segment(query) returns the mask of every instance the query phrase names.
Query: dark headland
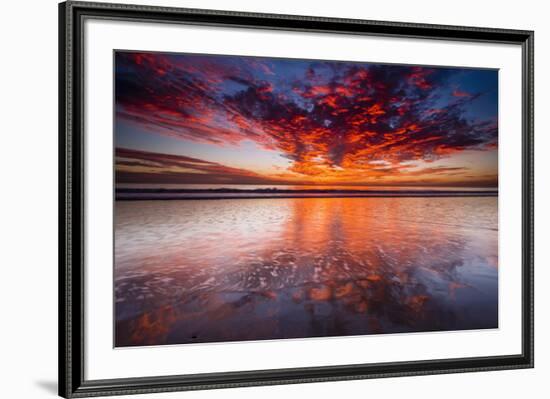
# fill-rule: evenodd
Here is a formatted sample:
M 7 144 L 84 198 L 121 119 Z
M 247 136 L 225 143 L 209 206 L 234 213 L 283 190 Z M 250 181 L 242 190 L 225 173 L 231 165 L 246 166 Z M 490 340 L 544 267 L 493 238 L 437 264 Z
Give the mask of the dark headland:
M 225 199 L 248 199 L 271 198 L 320 198 L 343 197 L 494 197 L 498 196 L 498 190 L 494 189 L 484 190 L 461 190 L 431 189 L 427 190 L 401 189 L 392 190 L 388 189 L 290 189 L 269 188 L 251 189 L 219 188 L 203 189 L 177 188 L 116 188 L 116 200 L 170 200 Z

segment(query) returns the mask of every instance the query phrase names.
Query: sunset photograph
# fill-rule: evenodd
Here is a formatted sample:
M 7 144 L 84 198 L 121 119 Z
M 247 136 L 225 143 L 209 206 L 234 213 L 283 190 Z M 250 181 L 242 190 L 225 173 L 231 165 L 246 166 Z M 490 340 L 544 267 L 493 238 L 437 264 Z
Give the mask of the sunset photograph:
M 115 347 L 119 347 L 431 332 L 498 328 L 498 69 L 321 60 L 137 51 L 114 51 L 114 261 Z

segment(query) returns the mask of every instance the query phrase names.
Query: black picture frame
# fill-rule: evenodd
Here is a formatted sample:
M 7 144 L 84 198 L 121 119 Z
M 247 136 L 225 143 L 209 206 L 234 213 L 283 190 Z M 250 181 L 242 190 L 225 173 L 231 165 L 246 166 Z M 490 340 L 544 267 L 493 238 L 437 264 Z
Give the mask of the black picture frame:
M 159 7 L 81 2 L 64 2 L 59 5 L 59 394 L 65 398 L 221 388 L 388 377 L 526 368 L 534 367 L 533 253 L 534 183 L 533 158 L 534 32 L 530 31 L 346 19 Z M 421 361 L 233 372 L 99 380 L 85 380 L 84 374 L 84 195 L 83 60 L 83 20 L 88 17 L 116 20 L 148 21 L 315 32 L 325 32 L 410 38 L 424 38 L 521 45 L 522 53 L 522 284 L 522 355 L 467 358 L 440 359 Z

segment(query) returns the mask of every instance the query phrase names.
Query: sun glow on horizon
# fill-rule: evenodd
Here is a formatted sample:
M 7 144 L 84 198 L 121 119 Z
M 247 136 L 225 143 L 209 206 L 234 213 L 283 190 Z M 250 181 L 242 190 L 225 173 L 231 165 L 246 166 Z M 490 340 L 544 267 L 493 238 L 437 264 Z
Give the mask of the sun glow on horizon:
M 216 56 L 135 52 L 116 52 L 116 170 L 118 183 L 173 184 L 408 186 L 497 187 L 498 181 L 497 71 L 484 70 L 279 59 L 230 56 Z

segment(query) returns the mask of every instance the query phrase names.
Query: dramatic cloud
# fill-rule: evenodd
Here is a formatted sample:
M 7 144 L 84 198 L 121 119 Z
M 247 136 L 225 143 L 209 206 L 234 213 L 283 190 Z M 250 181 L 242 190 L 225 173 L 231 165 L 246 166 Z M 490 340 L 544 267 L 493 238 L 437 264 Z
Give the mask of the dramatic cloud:
M 201 184 L 205 181 L 211 184 L 225 184 L 234 185 L 238 184 L 257 185 L 293 185 L 307 183 L 294 181 L 288 174 L 268 176 L 263 175 L 244 169 L 230 167 L 217 163 L 190 157 L 116 148 L 116 179 L 118 183 L 163 184 Z M 413 168 L 402 166 L 396 169 L 380 163 L 373 166 L 372 175 L 385 176 L 389 175 L 394 177 L 398 174 L 406 181 L 412 185 L 431 185 L 435 182 L 440 186 L 458 186 L 481 187 L 493 185 L 497 176 L 477 176 L 477 180 L 472 177 L 467 184 L 452 179 L 453 176 L 463 176 L 469 169 L 464 167 L 439 167 Z M 354 182 L 358 185 L 365 184 L 362 180 Z M 350 181 L 355 176 L 349 176 Z M 379 185 L 373 181 L 374 186 Z M 423 180 L 426 176 L 430 179 Z
M 481 151 L 496 150 L 498 133 L 496 110 L 488 117 L 475 115 L 476 104 L 488 93 L 482 91 L 471 93 L 452 83 L 463 71 L 458 69 L 387 65 L 213 56 L 121 52 L 116 54 L 116 94 L 117 118 L 151 132 L 183 140 L 226 148 L 250 141 L 266 151 L 275 151 L 290 162 L 288 169 L 278 176 L 271 176 L 266 180 L 353 182 L 360 176 L 362 181 L 390 175 L 416 176 L 430 173 L 452 175 L 456 169 L 411 167 L 411 163 L 431 163 L 465 151 Z M 191 168 L 180 158 L 182 167 L 225 176 L 221 171 L 213 171 L 209 166 Z
M 211 183 L 216 182 L 223 184 L 280 184 L 285 182 L 268 179 L 251 171 L 229 167 L 216 163 L 189 157 L 155 153 L 118 148 L 116 148 L 116 173 L 117 181 L 121 183 L 160 183 L 175 184 L 179 183 L 196 184 L 204 183 L 206 176 Z

